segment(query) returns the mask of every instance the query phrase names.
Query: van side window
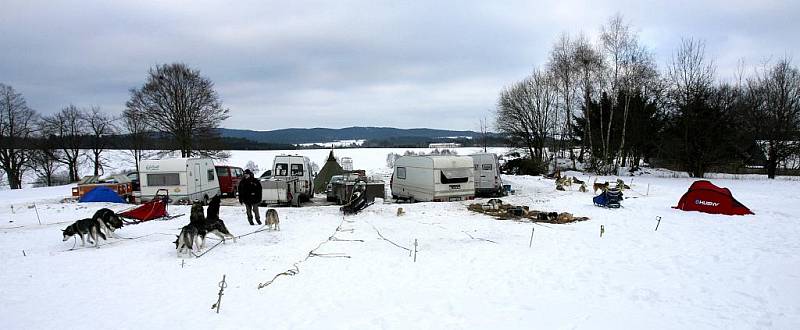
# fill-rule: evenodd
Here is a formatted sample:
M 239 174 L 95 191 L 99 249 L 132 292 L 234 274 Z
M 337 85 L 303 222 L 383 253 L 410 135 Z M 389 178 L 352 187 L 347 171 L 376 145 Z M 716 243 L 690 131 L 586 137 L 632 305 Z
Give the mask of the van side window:
M 284 163 L 277 163 L 275 166 L 275 171 L 274 175 L 277 176 L 288 176 L 288 164 Z
M 492 170 L 492 164 L 483 164 L 482 167 L 483 170 Z
M 207 172 L 208 180 L 209 182 L 214 180 L 214 170 L 210 169 L 208 169 Z
M 479 170 L 479 164 L 474 164 L 474 170 Z
M 217 176 L 220 177 L 227 177 L 228 175 L 228 168 L 222 167 L 218 167 L 217 169 L 216 167 Z
M 294 176 L 303 176 L 304 174 L 303 169 L 303 165 L 301 164 L 291 164 L 291 175 Z
M 396 177 L 399 179 L 406 179 L 406 168 L 404 167 L 397 167 L 396 172 Z
M 243 170 L 238 168 L 234 170 L 234 176 L 239 177 L 243 176 Z
M 147 174 L 147 185 L 152 187 L 155 186 L 175 186 L 180 185 L 179 173 L 166 173 L 164 174 Z

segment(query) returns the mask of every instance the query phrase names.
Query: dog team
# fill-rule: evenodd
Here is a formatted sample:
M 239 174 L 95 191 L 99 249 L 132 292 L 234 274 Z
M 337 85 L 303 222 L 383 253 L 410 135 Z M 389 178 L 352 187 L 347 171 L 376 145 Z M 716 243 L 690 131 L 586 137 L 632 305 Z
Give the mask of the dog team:
M 214 234 L 224 241 L 229 238 L 236 242 L 236 237 L 227 228 L 224 222 L 219 216 L 221 199 L 219 195 L 215 195 L 210 201 L 205 213 L 201 202 L 196 201 L 192 204 L 189 224 L 183 226 L 174 243 L 179 257 L 184 252 L 191 252 L 196 250 L 202 250 L 205 246 L 205 239 L 207 234 Z M 113 231 L 123 227 L 123 221 L 115 212 L 107 208 L 101 208 L 91 218 L 81 219 L 68 226 L 62 230 L 63 242 L 76 235 L 81 238 L 81 245 L 85 246 L 86 241 L 99 247 L 99 239 L 119 238 Z M 267 209 L 265 216 L 265 226 L 270 230 L 280 230 L 280 220 L 276 209 Z
M 570 177 L 565 176 L 561 178 L 560 171 L 556 171 L 554 174 L 544 177 L 555 179 L 556 186 L 556 190 L 565 191 L 565 187 L 571 187 L 573 183 L 580 185 L 578 190 L 583 193 L 587 191 L 587 186 L 585 182 L 574 176 Z M 593 192 L 596 194 L 598 190 L 604 191 L 608 190 L 611 186 L 608 181 L 601 183 L 599 183 L 595 177 L 593 185 Z M 621 179 L 616 179 L 616 189 L 622 191 L 632 189 Z

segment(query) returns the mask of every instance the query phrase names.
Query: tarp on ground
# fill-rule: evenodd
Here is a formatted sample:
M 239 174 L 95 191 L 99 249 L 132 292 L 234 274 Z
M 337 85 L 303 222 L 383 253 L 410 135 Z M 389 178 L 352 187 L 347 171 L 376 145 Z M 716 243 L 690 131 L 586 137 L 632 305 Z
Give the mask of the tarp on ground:
M 115 191 L 107 187 L 100 186 L 93 189 L 84 194 L 79 200 L 79 202 L 101 202 L 122 203 L 126 203 L 124 199 L 118 195 Z
M 754 214 L 751 210 L 735 199 L 732 195 L 729 189 L 719 187 L 706 180 L 698 180 L 693 183 L 685 194 L 681 198 L 675 208 L 687 211 L 696 211 L 713 214 L 740 215 Z

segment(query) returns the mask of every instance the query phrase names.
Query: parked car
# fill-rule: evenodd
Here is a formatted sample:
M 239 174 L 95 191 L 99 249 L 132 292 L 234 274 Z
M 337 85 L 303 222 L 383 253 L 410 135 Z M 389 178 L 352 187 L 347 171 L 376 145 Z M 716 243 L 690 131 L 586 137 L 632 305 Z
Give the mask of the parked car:
M 244 173 L 242 168 L 222 165 L 216 165 L 215 168 L 216 172 L 219 182 L 220 187 L 220 191 L 222 194 L 226 194 L 231 197 L 237 196 L 238 190 L 238 185 L 242 178 Z
M 421 201 L 458 201 L 475 199 L 474 167 L 472 158 L 468 156 L 403 156 L 396 161 L 390 184 L 393 198 L 398 200 Z
M 131 181 L 133 191 L 140 191 L 141 189 L 139 177 L 139 173 L 134 171 L 135 172 L 129 172 L 124 175 Z
M 498 157 L 495 153 L 480 153 L 471 155 L 469 156 L 473 158 L 475 177 L 475 194 L 478 196 L 501 196 L 505 195 L 505 191 L 503 188 L 503 183 L 500 174 L 500 167 Z
M 213 161 L 205 158 L 175 158 L 177 159 L 143 160 L 140 166 L 141 192 L 141 201 L 148 201 L 155 197 L 159 189 L 168 191 L 170 198 L 173 202 L 191 202 L 195 200 L 199 200 L 207 204 L 211 197 L 221 192 Z

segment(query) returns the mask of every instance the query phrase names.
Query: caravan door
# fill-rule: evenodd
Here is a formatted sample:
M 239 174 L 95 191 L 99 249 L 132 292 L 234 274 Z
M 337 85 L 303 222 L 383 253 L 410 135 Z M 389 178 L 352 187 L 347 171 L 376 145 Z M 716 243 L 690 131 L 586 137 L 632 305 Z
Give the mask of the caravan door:
M 194 166 L 193 174 L 195 183 L 192 193 L 196 193 L 202 191 L 202 183 L 201 178 L 203 177 L 201 171 L 201 167 L 199 163 L 195 163 Z M 196 199 L 198 198 L 194 198 L 192 199 Z

